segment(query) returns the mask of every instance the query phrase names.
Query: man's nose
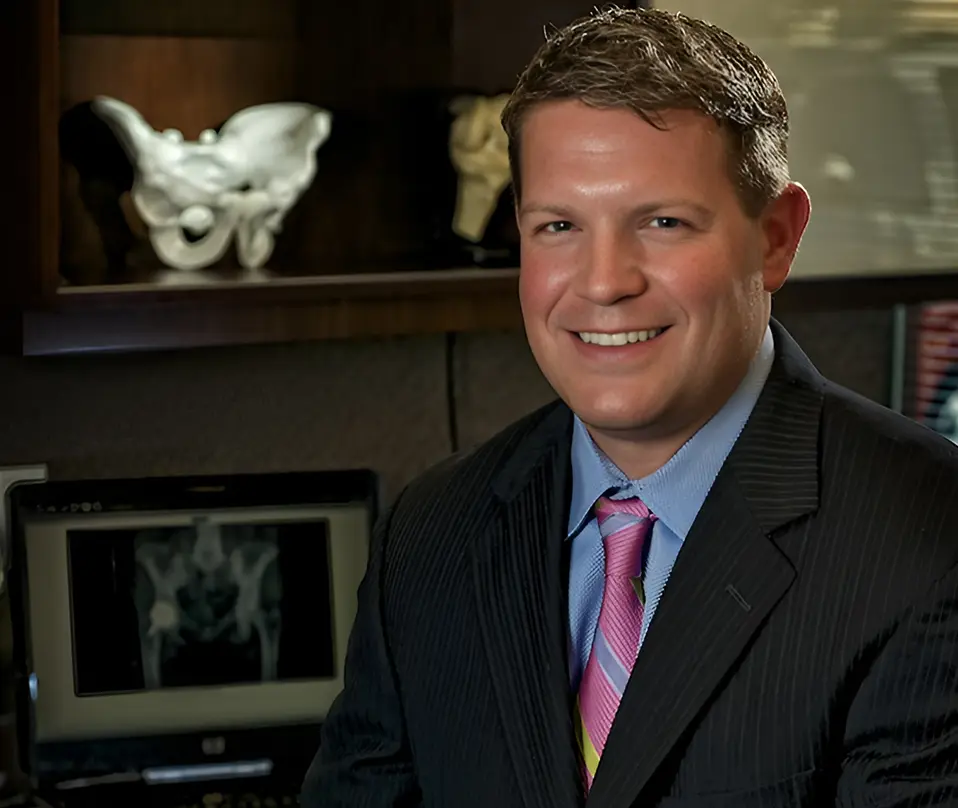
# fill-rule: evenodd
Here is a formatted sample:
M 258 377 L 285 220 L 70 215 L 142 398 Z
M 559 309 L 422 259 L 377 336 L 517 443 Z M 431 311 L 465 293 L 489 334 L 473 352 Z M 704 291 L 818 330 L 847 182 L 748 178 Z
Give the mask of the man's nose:
M 596 229 L 591 235 L 578 274 L 576 290 L 581 297 L 597 305 L 609 306 L 624 298 L 641 295 L 647 288 L 647 278 L 643 266 L 644 262 L 642 249 L 635 239 L 631 239 L 626 235 L 611 229 Z

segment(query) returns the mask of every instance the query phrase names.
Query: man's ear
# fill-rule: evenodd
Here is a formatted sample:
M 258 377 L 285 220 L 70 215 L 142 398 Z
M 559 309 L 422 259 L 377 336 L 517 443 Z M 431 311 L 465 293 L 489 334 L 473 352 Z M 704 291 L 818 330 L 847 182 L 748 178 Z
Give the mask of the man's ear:
M 774 292 L 784 285 L 810 218 L 811 206 L 809 194 L 799 183 L 790 182 L 780 195 L 769 204 L 761 215 L 761 224 L 764 237 L 763 273 L 765 291 Z

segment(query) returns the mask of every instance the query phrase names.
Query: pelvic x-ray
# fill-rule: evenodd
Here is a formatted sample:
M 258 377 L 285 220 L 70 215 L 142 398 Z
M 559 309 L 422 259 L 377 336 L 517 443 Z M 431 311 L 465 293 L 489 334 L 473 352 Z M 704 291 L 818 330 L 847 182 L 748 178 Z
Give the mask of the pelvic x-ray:
M 281 604 L 282 582 L 276 562 L 278 554 L 276 527 L 220 526 L 206 520 L 189 529 L 145 531 L 135 538 L 137 570 L 134 591 L 146 689 L 161 688 L 168 679 L 179 679 L 202 659 L 208 666 L 225 653 L 241 665 L 258 663 L 260 681 L 276 680 L 280 632 L 282 628 Z
M 69 535 L 78 690 L 80 694 L 263 682 L 333 675 L 330 592 L 325 523 L 255 524 L 220 524 L 199 518 L 190 526 L 122 530 L 72 531 Z

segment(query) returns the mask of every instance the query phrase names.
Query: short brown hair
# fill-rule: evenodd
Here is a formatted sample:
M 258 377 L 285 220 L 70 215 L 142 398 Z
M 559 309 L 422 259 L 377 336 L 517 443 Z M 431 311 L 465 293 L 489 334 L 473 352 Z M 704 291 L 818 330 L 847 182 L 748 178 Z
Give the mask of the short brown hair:
M 729 136 L 732 176 L 746 212 L 756 217 L 785 187 L 789 180 L 787 156 L 788 110 L 778 79 L 762 59 L 725 31 L 707 22 L 664 10 L 606 8 L 551 33 L 522 74 L 501 117 L 508 138 L 515 199 L 521 199 L 520 140 L 523 119 L 530 109 L 541 102 L 576 99 L 596 108 L 630 108 L 650 124 L 662 128 L 661 113 L 668 110 L 694 110 L 710 116 Z

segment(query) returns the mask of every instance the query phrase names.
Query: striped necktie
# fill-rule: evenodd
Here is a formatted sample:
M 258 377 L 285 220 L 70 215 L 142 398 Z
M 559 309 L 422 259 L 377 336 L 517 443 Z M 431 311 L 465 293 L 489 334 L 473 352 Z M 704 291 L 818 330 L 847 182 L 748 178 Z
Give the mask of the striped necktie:
M 639 498 L 619 500 L 600 498 L 596 503 L 595 512 L 605 549 L 605 582 L 602 603 L 591 651 L 579 688 L 576 725 L 586 790 L 590 789 L 618 707 L 637 656 L 644 609 L 644 598 L 640 599 L 640 587 L 635 584 L 642 574 L 643 549 L 650 536 L 655 517 Z

